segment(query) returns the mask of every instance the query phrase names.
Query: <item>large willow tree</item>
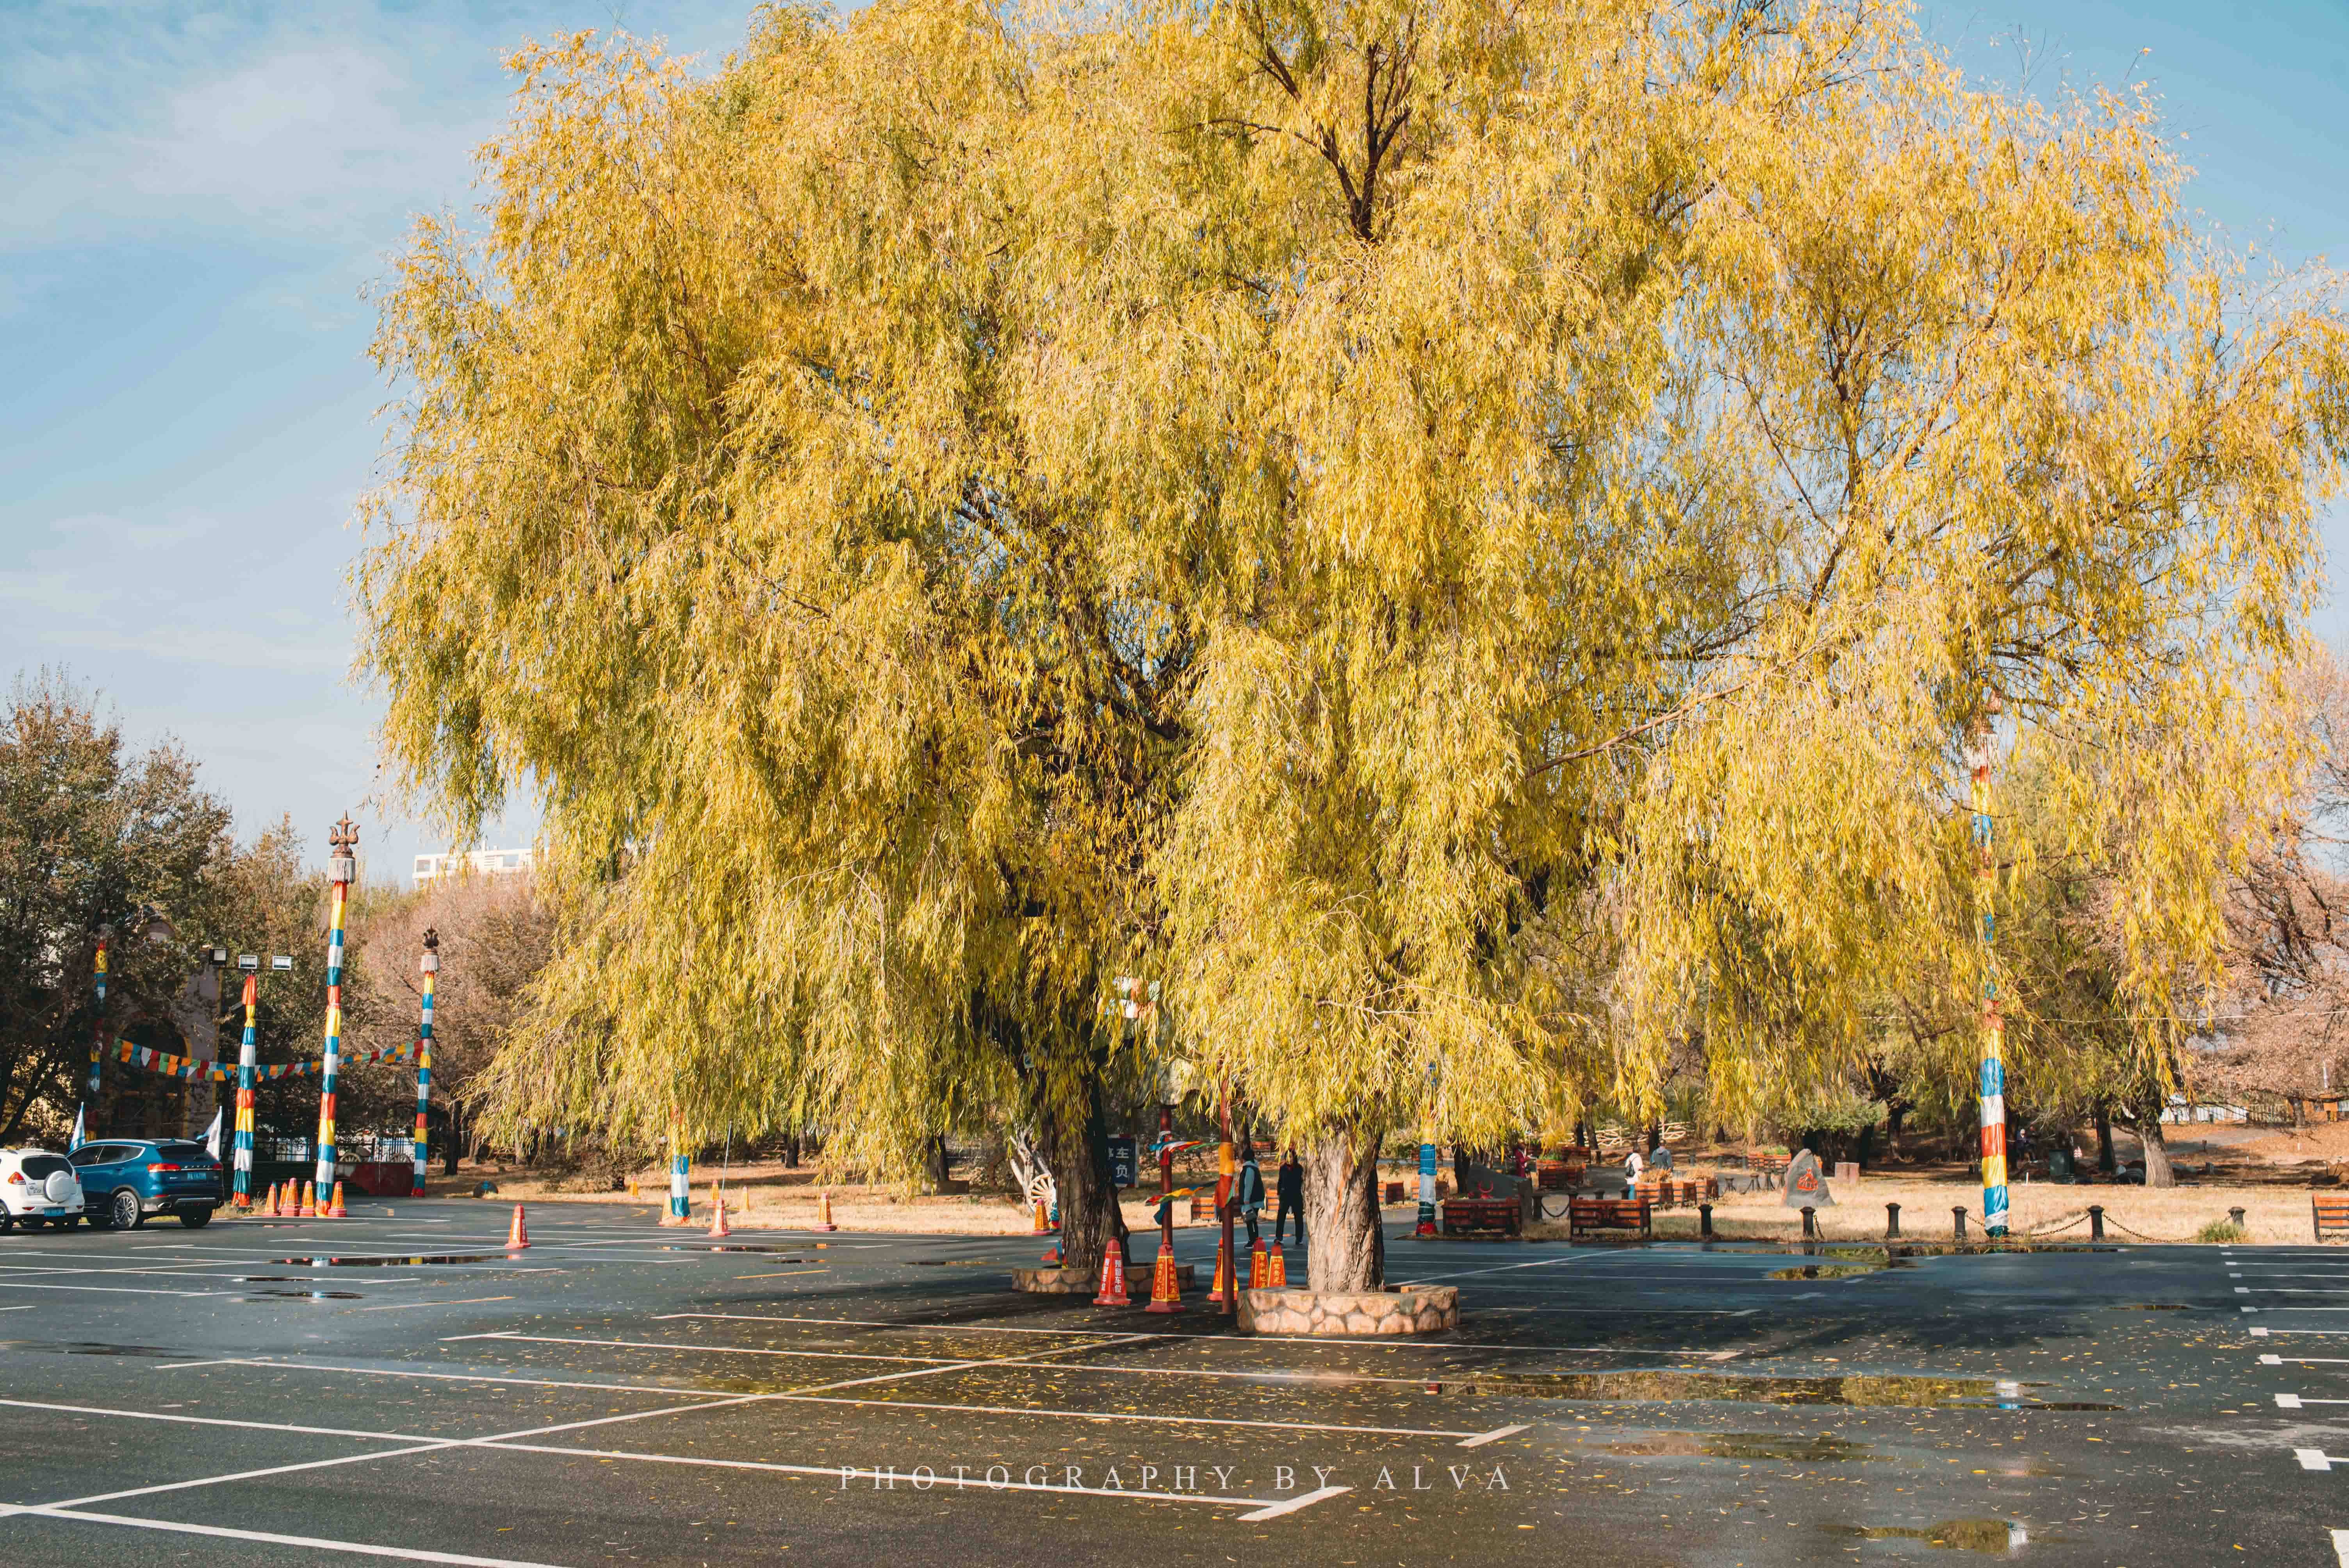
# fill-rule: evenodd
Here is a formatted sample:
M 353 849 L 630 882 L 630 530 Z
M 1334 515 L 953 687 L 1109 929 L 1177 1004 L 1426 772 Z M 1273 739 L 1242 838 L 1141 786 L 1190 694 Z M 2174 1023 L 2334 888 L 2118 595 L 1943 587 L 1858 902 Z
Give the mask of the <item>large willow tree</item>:
M 573 937 L 493 1078 L 509 1118 L 595 1118 L 643 1139 L 812 1117 L 885 1159 L 983 1106 L 1016 1106 L 1046 1134 L 1083 1263 L 1116 1228 L 1095 1143 L 1110 976 L 1160 978 L 1184 1048 L 1309 1150 L 1317 1287 L 1375 1279 L 1374 1146 L 1433 1103 L 1448 1134 L 1484 1139 L 1596 1095 L 1647 1101 L 1667 1048 L 1693 1040 L 1731 1099 L 1853 1060 L 1884 988 L 1974 991 L 1957 758 L 2000 698 L 1999 746 L 2034 753 L 2052 839 L 2114 861 L 2147 1013 L 2212 945 L 2216 872 L 2271 769 L 2244 693 L 2289 651 L 2314 571 L 2309 511 L 2333 471 L 2344 363 L 2331 318 L 2199 259 L 2146 108 L 2111 99 L 2051 110 L 1969 91 L 1921 46 L 1905 10 L 1866 4 L 1208 4 L 1037 15 L 909 0 L 844 20 L 776 11 L 715 78 L 586 38 L 528 55 L 515 125 L 486 155 L 487 231 L 421 227 L 386 303 L 378 356 L 410 391 L 361 585 L 391 757 L 464 830 L 523 780 L 539 794 Z

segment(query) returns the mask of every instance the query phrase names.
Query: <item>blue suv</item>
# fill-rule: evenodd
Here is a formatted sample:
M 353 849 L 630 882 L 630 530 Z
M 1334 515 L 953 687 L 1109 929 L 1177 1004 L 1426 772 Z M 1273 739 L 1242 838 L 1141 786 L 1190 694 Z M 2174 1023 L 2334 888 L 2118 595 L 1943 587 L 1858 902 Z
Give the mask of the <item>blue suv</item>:
M 87 1217 L 92 1225 L 130 1230 L 141 1226 L 151 1214 L 172 1213 L 189 1229 L 204 1226 L 222 1200 L 222 1168 L 202 1143 L 181 1140 L 110 1140 L 88 1141 L 67 1155 L 82 1186 Z

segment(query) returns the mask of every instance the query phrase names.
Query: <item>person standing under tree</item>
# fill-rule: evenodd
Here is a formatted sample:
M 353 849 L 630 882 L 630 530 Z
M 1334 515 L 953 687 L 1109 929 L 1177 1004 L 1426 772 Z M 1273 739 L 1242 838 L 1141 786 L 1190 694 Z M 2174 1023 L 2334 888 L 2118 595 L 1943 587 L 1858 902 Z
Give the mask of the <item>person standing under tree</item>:
M 1302 1168 L 1293 1148 L 1286 1152 L 1277 1173 L 1276 1189 L 1277 1201 L 1275 1243 L 1280 1243 L 1288 1222 L 1292 1214 L 1295 1218 L 1297 1243 L 1302 1246 L 1306 1241 L 1302 1203 Z
M 1265 1191 L 1258 1164 L 1252 1150 L 1243 1161 L 1238 1175 L 1236 1201 L 1246 1224 L 1249 1246 L 1253 1248 L 1260 1239 L 1260 1216 L 1265 1199 Z

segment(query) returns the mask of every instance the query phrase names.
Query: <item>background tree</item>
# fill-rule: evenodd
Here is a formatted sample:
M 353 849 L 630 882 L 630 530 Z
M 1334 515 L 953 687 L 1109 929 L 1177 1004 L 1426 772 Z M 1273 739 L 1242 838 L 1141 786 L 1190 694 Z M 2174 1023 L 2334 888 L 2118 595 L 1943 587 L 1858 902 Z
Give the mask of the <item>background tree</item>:
M 463 1105 L 476 1079 L 508 1037 L 523 1010 L 527 989 L 554 954 L 556 929 L 554 911 L 537 896 L 529 875 L 451 875 L 368 910 L 361 931 L 366 1020 L 352 1036 L 357 1049 L 388 1049 L 413 1045 L 417 1037 L 423 934 L 437 931 L 442 962 L 436 984 L 433 1079 L 437 1104 L 450 1109 Z M 356 1105 L 369 1125 L 412 1128 L 415 1077 L 411 1063 L 358 1067 L 350 1075 Z M 444 1158 L 453 1165 L 464 1143 L 461 1112 L 447 1122 Z
M 116 723 L 100 716 L 92 698 L 59 676 L 46 673 L 16 683 L 0 718 L 0 1143 L 13 1140 L 29 1122 L 53 1130 L 68 1123 L 84 1092 L 92 1033 L 103 1027 L 109 1046 L 135 1021 L 148 1016 L 168 1024 L 171 1004 L 194 965 L 208 874 L 227 851 L 228 810 L 197 787 L 193 765 L 171 742 L 133 753 Z M 109 1004 L 102 1020 L 95 1011 L 92 981 L 98 932 L 110 924 Z M 164 912 L 179 929 L 175 941 L 149 941 L 138 915 L 148 907 Z

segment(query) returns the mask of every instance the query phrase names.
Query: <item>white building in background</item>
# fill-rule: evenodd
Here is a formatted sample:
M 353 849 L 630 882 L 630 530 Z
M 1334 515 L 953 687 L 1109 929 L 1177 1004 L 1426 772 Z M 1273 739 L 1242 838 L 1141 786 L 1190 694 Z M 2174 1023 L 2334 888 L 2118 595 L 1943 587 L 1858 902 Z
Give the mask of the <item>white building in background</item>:
M 532 865 L 532 851 L 525 850 L 480 850 L 465 854 L 419 854 L 415 857 L 414 882 L 419 888 L 448 875 L 460 874 L 469 870 L 477 875 L 504 875 L 529 872 Z

